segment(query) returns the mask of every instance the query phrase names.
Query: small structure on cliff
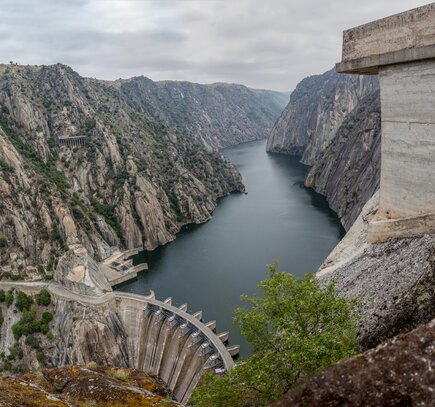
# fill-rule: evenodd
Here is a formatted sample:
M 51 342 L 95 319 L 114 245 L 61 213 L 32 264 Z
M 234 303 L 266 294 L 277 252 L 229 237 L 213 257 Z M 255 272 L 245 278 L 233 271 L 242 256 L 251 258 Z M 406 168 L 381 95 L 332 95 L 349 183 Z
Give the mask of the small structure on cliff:
M 59 137 L 58 140 L 58 146 L 77 147 L 79 147 L 84 146 L 86 137 L 84 136 L 72 136 L 70 137 Z
M 336 69 L 340 73 L 379 75 L 381 93 L 382 131 L 380 198 L 380 208 L 370 224 L 368 240 L 374 242 L 384 241 L 393 237 L 404 237 L 435 233 L 435 25 L 435 2 L 431 4 L 344 31 L 342 62 L 337 64 Z

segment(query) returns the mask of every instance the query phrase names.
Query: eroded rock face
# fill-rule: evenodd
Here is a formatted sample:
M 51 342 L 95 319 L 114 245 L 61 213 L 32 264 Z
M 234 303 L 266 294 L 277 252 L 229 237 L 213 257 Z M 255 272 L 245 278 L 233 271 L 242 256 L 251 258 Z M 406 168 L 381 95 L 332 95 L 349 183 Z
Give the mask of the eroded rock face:
M 308 77 L 301 82 L 291 96 L 290 102 L 268 137 L 267 151 L 301 156 L 302 162 L 313 167 L 306 179 L 306 186 L 326 196 L 331 207 L 339 216 L 346 231 L 352 225 L 364 205 L 379 186 L 380 166 L 380 118 L 379 85 L 377 77 L 349 75 L 340 75 L 332 70 L 322 75 Z
M 367 240 L 368 224 L 378 208 L 380 196 L 376 195 L 367 203 L 358 219 L 347 234 L 331 253 L 320 268 L 317 274 L 318 278 L 327 280 L 334 279 L 339 293 L 350 298 L 357 298 L 361 307 L 361 319 L 359 337 L 362 348 L 366 349 L 377 345 L 383 341 L 399 333 L 408 331 L 433 318 L 435 314 L 435 238 L 430 236 L 401 239 L 393 239 L 383 243 L 369 244 Z
M 78 302 L 57 299 L 54 312 L 55 316 L 53 323 L 53 333 L 56 339 L 56 346 L 50 361 L 52 366 L 63 366 L 71 364 L 84 364 L 95 362 L 101 365 L 124 367 L 131 366 L 127 345 L 127 335 L 117 313 L 116 304 L 112 302 L 101 305 L 83 305 Z
M 326 197 L 330 206 L 338 215 L 346 231 L 350 228 L 358 216 L 366 202 L 370 199 L 379 187 L 381 156 L 381 136 L 380 103 L 379 92 L 376 90 L 363 98 L 352 112 L 348 114 L 336 133 L 330 144 L 319 154 L 308 175 L 305 182 L 306 187 L 312 188 Z
M 313 165 L 318 155 L 330 142 L 334 138 L 337 131 L 349 113 L 353 111 L 361 100 L 368 94 L 379 88 L 377 77 L 367 77 L 351 75 L 339 75 L 333 69 L 321 75 L 316 75 L 306 78 L 299 83 L 290 98 L 290 102 L 276 123 L 268 138 L 267 151 L 298 155 L 302 155 L 301 161 L 308 165 Z
M 393 407 L 412 406 L 429 407 L 435 404 L 434 382 L 435 360 L 435 319 L 409 333 L 400 335 L 377 347 L 358 356 L 342 361 L 307 380 L 294 390 L 289 392 L 282 401 L 273 404 L 274 407 L 290 406 L 295 407 L 315 406 L 320 407 L 370 407 L 389 406 Z
M 4 375 L 0 377 L 0 406 L 9 407 L 79 407 L 83 406 L 108 407 L 123 406 L 127 407 L 140 406 L 174 406 L 179 404 L 172 401 L 165 387 L 158 379 L 132 369 L 109 367 L 97 367 L 93 365 L 86 366 L 71 366 L 62 368 L 46 369 L 40 372 L 16 376 Z
M 7 238 L 7 250 L 0 251 L 2 271 L 22 272 L 26 266 L 47 265 L 51 259 L 59 257 L 68 247 L 81 242 L 93 258 L 100 259 L 110 254 L 113 246 L 129 248 L 142 247 L 150 250 L 173 240 L 182 226 L 187 223 L 201 223 L 209 219 L 216 206 L 217 198 L 243 189 L 240 173 L 216 151 L 207 151 L 189 140 L 188 129 L 179 130 L 170 120 L 157 121 L 136 107 L 117 83 L 82 78 L 70 68 L 59 64 L 54 66 L 0 66 L 0 236 Z M 61 139 L 72 136 L 84 137 L 77 145 L 67 146 Z M 15 252 L 14 260 L 8 255 Z

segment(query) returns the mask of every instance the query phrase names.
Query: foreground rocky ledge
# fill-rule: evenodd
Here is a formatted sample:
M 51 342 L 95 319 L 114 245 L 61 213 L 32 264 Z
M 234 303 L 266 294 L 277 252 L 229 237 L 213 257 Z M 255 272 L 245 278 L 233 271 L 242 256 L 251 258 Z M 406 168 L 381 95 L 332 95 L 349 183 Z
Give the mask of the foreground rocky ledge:
M 0 376 L 0 407 L 74 407 L 79 406 L 108 407 L 121 406 L 125 407 L 142 406 L 174 406 L 179 404 L 172 401 L 164 385 L 157 379 L 137 370 L 121 368 L 86 366 L 69 366 L 63 368 L 47 369 L 35 373 L 18 376 L 6 375 Z
M 296 407 L 314 406 L 319 407 L 347 407 L 412 406 L 435 406 L 434 382 L 435 378 L 435 319 L 428 323 L 407 334 L 400 335 L 374 349 L 352 358 L 343 361 L 319 373 L 286 395 L 284 399 L 274 404 L 273 407 L 291 406 Z

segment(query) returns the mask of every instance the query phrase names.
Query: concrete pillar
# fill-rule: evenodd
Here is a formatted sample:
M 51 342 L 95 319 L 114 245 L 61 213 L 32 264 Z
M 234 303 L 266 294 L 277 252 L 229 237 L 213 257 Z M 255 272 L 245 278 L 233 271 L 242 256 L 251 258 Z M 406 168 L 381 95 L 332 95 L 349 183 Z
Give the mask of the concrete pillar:
M 369 226 L 368 241 L 373 242 L 383 241 L 390 238 L 412 236 L 426 234 L 435 234 L 435 23 L 435 2 L 428 5 L 345 31 L 343 37 L 343 51 L 342 62 L 337 65 L 337 72 L 364 74 L 378 74 L 380 79 L 382 130 L 380 200 L 380 207 Z

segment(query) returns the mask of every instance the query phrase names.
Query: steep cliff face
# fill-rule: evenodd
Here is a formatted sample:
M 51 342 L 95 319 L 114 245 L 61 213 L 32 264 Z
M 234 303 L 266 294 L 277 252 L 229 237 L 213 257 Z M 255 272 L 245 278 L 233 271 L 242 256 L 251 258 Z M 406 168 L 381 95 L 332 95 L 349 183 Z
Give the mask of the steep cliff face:
M 0 72 L 0 233 L 2 237 L 0 253 L 3 272 L 22 272 L 32 265 L 52 263 L 68 246 L 81 241 L 93 257 L 100 258 L 108 254 L 112 245 L 130 248 L 141 246 L 150 249 L 173 240 L 182 225 L 191 222 L 203 222 L 210 218 L 218 197 L 243 189 L 240 175 L 231 164 L 216 152 L 209 152 L 192 142 L 177 131 L 133 108 L 118 83 L 114 83 L 82 78 L 69 67 L 57 65 L 45 67 L 1 66 Z M 66 137 L 79 137 L 71 146 L 65 141 Z
M 207 85 L 203 85 L 186 82 L 165 81 L 161 82 L 154 82 L 144 77 L 136 77 L 131 79 L 117 81 L 120 90 L 126 97 L 127 103 L 136 110 L 151 116 L 157 120 L 175 128 L 197 143 L 209 148 L 222 148 L 241 143 L 265 138 L 287 103 L 288 99 L 286 95 L 276 92 L 264 90 L 253 90 L 241 85 L 218 83 Z
M 298 155 L 302 155 L 301 161 L 308 165 L 313 165 L 316 161 L 318 155 L 330 142 L 334 138 L 337 131 L 348 115 L 367 94 L 371 93 L 379 87 L 377 78 L 351 75 L 338 75 L 334 69 L 321 75 L 317 75 L 306 78 L 299 83 L 290 98 L 290 102 L 274 126 L 268 138 L 267 151 Z
M 380 106 L 379 94 L 377 89 L 363 98 L 354 110 L 347 116 L 329 145 L 319 154 L 317 159 L 310 171 L 305 182 L 306 186 L 314 189 L 326 197 L 331 208 L 338 214 L 345 229 L 349 229 L 361 211 L 363 206 L 373 195 L 379 186 L 381 149 Z
M 306 181 L 306 185 L 325 195 L 331 206 L 338 214 L 347 230 L 355 219 L 363 206 L 379 186 L 380 123 L 379 83 L 376 77 L 368 76 L 340 75 L 332 70 L 320 75 L 309 77 L 300 82 L 290 98 L 290 102 L 268 137 L 267 151 L 301 156 L 302 162 L 313 167 Z

